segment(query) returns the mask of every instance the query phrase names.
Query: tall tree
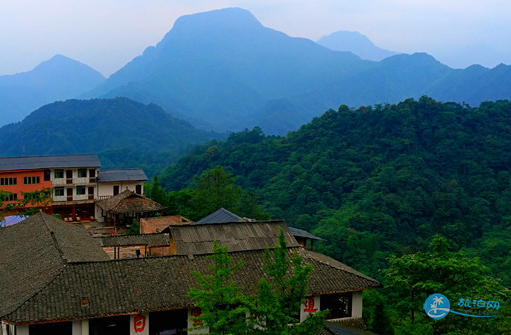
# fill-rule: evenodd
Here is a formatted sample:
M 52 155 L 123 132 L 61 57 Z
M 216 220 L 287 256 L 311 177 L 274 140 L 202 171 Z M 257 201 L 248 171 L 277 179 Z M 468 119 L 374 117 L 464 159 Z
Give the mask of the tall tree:
M 299 312 L 301 304 L 305 299 L 307 293 L 308 279 L 312 270 L 312 265 L 303 265 L 301 257 L 297 253 L 289 254 L 283 231 L 280 229 L 278 243 L 271 254 L 268 248 L 265 252 L 264 267 L 268 279 L 261 277 L 258 287 L 258 294 L 255 299 L 255 314 L 258 325 L 254 330 L 254 334 L 269 335 L 277 334 L 286 335 L 300 335 L 315 334 L 322 329 L 326 311 L 320 311 L 308 317 L 302 324 L 296 319 Z
M 226 247 L 220 247 L 215 240 L 213 254 L 210 258 L 214 263 L 209 269 L 211 275 L 206 275 L 195 272 L 191 273 L 198 279 L 199 287 L 191 290 L 188 295 L 196 301 L 196 306 L 201 309 L 201 314 L 194 319 L 200 324 L 195 329 L 209 328 L 209 334 L 218 334 L 291 335 L 307 335 L 314 334 L 322 329 L 326 311 L 317 312 L 301 323 L 296 318 L 306 294 L 308 279 L 313 266 L 302 264 L 302 259 L 296 254 L 290 254 L 285 242 L 284 234 L 281 229 L 279 236 L 279 243 L 272 251 L 266 250 L 264 260 L 265 277 L 260 279 L 257 295 L 249 297 L 245 296 L 232 278 L 235 272 L 240 270 L 242 266 L 241 262 L 231 265 L 232 261 L 228 254 Z
M 242 262 L 231 265 L 232 261 L 227 251 L 227 247 L 218 246 L 218 242 L 214 240 L 213 255 L 208 257 L 214 264 L 208 268 L 212 275 L 206 275 L 196 272 L 192 272 L 192 275 L 197 278 L 199 284 L 199 288 L 190 289 L 189 296 L 196 301 L 196 307 L 200 308 L 201 313 L 194 319 L 197 324 L 196 329 L 203 329 L 208 328 L 209 334 L 216 335 L 239 334 L 246 334 L 249 329 L 249 324 L 246 319 L 246 315 L 250 312 L 250 301 L 241 291 L 232 278 L 233 274 L 242 266 Z

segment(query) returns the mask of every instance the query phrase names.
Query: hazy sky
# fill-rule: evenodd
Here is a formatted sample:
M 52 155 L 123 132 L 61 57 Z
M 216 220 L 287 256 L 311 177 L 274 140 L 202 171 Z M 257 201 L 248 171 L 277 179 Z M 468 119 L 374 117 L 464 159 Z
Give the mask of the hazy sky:
M 26 71 L 30 70 L 39 63 L 59 53 L 80 61 L 107 75 L 119 69 L 149 46 L 160 41 L 179 16 L 226 7 L 241 7 L 249 10 L 266 26 L 283 32 L 289 35 L 309 38 L 314 40 L 338 30 L 357 31 L 369 37 L 376 45 L 389 50 L 411 53 L 421 51 L 429 53 L 439 60 L 453 67 L 465 67 L 475 62 L 490 67 L 500 63 L 511 64 L 511 1 L 507 0 L 335 0 L 220 0 L 4 0 L 0 0 L 0 75 Z

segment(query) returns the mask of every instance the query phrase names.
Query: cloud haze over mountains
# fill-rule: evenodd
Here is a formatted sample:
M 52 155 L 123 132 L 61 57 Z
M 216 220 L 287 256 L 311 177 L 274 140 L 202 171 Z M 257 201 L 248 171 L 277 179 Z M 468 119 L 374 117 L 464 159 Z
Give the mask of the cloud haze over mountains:
M 476 66 L 461 70 L 451 69 L 426 53 L 400 54 L 384 58 L 391 52 L 380 49 L 360 34 L 352 33 L 349 41 L 345 41 L 347 51 L 334 51 L 307 39 L 291 37 L 281 32 L 265 27 L 248 11 L 237 7 L 184 16 L 175 21 L 174 26 L 155 47 L 150 47 L 104 81 L 100 74 L 80 63 L 58 56 L 29 73 L 4 77 L 4 101 L 17 101 L 24 109 L 25 115 L 38 106 L 20 93 L 10 95 L 9 79 L 26 77 L 34 78 L 38 73 L 44 73 L 44 79 L 33 80 L 39 89 L 55 89 L 62 87 L 61 91 L 32 94 L 28 89 L 24 92 L 32 97 L 45 95 L 46 101 L 40 104 L 72 97 L 93 98 L 108 98 L 123 96 L 144 103 L 153 103 L 163 106 L 166 111 L 201 128 L 224 132 L 260 126 L 269 134 L 282 134 L 297 128 L 328 109 L 344 104 L 355 107 L 383 103 L 393 103 L 407 98 L 428 95 L 443 101 L 458 101 L 476 105 L 483 101 L 507 98 L 511 97 L 511 71 L 509 66 L 502 65 L 492 69 Z M 385 58 L 379 62 L 364 60 L 354 54 L 367 58 L 373 57 L 362 52 L 366 46 L 376 59 Z M 4 120 L 21 120 L 19 112 L 18 117 Z M 15 109 L 3 109 L 4 114 Z M 95 79 L 84 78 L 84 73 Z M 337 49 L 342 39 L 337 39 Z M 44 72 L 40 68 L 49 68 Z

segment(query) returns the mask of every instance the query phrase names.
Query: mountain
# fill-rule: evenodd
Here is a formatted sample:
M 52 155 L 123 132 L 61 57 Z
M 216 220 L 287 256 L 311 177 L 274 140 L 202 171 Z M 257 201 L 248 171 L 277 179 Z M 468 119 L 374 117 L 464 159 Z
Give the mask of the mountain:
M 330 49 L 340 51 L 348 51 L 353 53 L 363 59 L 375 61 L 379 61 L 399 53 L 397 52 L 386 50 L 378 47 L 366 36 L 358 32 L 344 31 L 338 31 L 322 37 L 316 42 L 319 44 Z
M 477 108 L 455 103 L 440 103 L 426 96 L 418 100 L 408 99 L 399 103 L 351 109 L 344 105 L 337 110 L 331 110 L 283 137 L 264 135 L 259 128 L 231 134 L 227 140 L 202 145 L 166 169 L 158 180 L 169 191 L 192 186 L 193 176 L 219 165 L 234 176 L 238 185 L 257 194 L 271 217 L 284 219 L 295 227 L 306 229 L 329 241 L 319 246 L 326 253 L 378 277 L 377 269 L 384 268 L 389 255 L 426 250 L 432 237 L 439 233 L 448 238 L 450 247 L 455 250 L 464 249 L 480 256 L 507 285 L 511 285 L 509 242 L 511 231 L 509 213 L 511 209 L 511 131 L 511 101 L 484 102 Z
M 158 103 L 175 115 L 184 117 L 195 124 L 199 122 L 220 130 L 239 129 L 256 124 L 274 111 L 266 110 L 273 100 L 280 100 L 296 107 L 294 118 L 287 118 L 284 125 L 274 125 L 294 129 L 317 113 L 309 110 L 316 102 L 307 97 L 313 86 L 315 91 L 323 89 L 338 76 L 360 68 L 367 68 L 372 63 L 362 61 L 351 53 L 328 50 L 307 39 L 290 37 L 282 33 L 262 26 L 250 12 L 237 7 L 180 17 L 165 38 L 154 47 L 147 48 L 143 54 L 129 63 L 88 95 L 105 97 L 126 96 L 145 103 L 152 102 Z M 300 95 L 305 95 L 306 104 L 301 104 Z M 333 73 L 329 68 L 340 69 Z M 319 108 L 327 108 L 324 103 Z
M 74 97 L 82 93 L 91 89 L 106 79 L 98 72 L 86 65 L 61 55 L 57 55 L 48 60 L 43 62 L 30 71 L 11 75 L 6 75 L 0 76 L 0 126 L 6 124 L 19 121 L 35 109 L 45 104 L 55 101 Z
M 152 104 L 146 105 L 124 98 L 113 99 L 69 100 L 46 105 L 33 112 L 21 122 L 10 124 L 0 128 L 0 156 L 10 156 L 85 153 L 96 153 L 100 156 L 103 167 L 132 168 L 141 167 L 150 175 L 187 152 L 192 146 L 221 136 L 214 133 L 198 130 L 186 122 L 172 117 L 159 106 Z
M 503 65 L 492 69 L 452 69 L 424 53 L 394 55 L 379 62 L 364 60 L 350 52 L 330 50 L 308 39 L 290 37 L 282 33 L 262 26 L 250 12 L 235 7 L 180 17 L 173 27 L 155 47 L 150 47 L 103 83 L 87 94 L 88 97 L 110 97 L 123 96 L 145 103 L 156 103 L 175 116 L 187 120 L 197 127 L 219 131 L 240 130 L 258 125 L 269 134 L 283 134 L 298 127 L 329 108 L 345 104 L 353 106 L 393 103 L 412 97 L 417 98 L 426 94 L 438 99 L 461 102 L 476 105 L 486 100 L 511 98 L 511 67 Z

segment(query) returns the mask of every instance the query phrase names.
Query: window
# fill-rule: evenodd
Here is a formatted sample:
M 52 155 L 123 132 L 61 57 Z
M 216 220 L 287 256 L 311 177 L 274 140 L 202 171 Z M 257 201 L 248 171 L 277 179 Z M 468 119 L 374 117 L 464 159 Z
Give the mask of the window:
M 9 185 L 17 185 L 17 178 L 15 177 L 7 177 L 3 178 L 0 178 L 0 185 L 8 186 Z
M 94 178 L 96 174 L 96 170 L 94 169 L 90 169 L 89 172 L 89 176 L 90 178 Z
M 113 194 L 114 196 L 118 194 L 119 194 L 119 186 L 117 185 L 115 186 L 113 186 Z
M 352 304 L 352 293 L 344 293 L 342 294 L 334 294 L 324 295 L 320 296 L 320 309 L 323 310 L 329 309 L 329 313 L 326 317 L 326 319 L 335 319 L 339 318 L 350 317 L 352 314 L 351 308 Z
M 44 173 L 44 181 L 49 181 L 51 180 L 50 175 L 50 170 L 45 170 Z
M 76 189 L 76 194 L 79 195 L 84 195 L 86 194 L 86 190 L 85 186 L 77 186 Z
M 57 198 L 58 197 L 64 196 L 64 187 L 58 187 L 54 189 L 54 194 Z
M 87 169 L 78 169 L 78 178 L 83 178 L 87 177 Z
M 2 200 L 7 202 L 10 201 L 17 201 L 18 197 L 17 198 L 17 193 L 9 193 L 4 195 Z
M 142 185 L 136 185 L 136 193 L 138 194 L 142 194 Z
M 54 169 L 54 177 L 55 179 L 59 179 L 64 178 L 64 170 L 60 169 L 56 169 L 55 171 Z
M 94 187 L 88 187 L 88 193 L 89 195 L 93 195 L 94 193 Z
M 30 177 L 24 177 L 24 183 L 25 185 L 34 184 L 39 184 L 40 182 L 40 177 L 38 176 L 32 176 Z

